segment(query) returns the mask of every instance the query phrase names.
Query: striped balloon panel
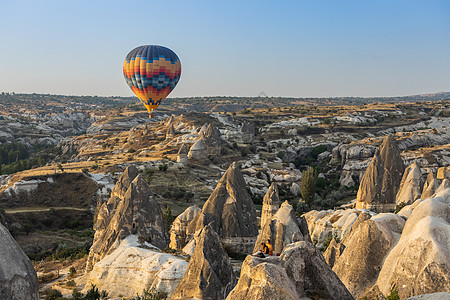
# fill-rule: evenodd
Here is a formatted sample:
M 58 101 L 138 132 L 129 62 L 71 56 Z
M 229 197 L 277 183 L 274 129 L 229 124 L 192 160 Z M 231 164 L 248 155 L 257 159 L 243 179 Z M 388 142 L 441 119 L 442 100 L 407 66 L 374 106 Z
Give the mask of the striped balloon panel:
M 168 95 L 175 87 L 179 80 L 181 75 L 181 64 L 179 59 L 173 51 L 163 46 L 148 45 L 138 47 L 132 50 L 127 56 L 124 62 L 123 69 L 124 76 L 127 83 L 132 90 L 140 100 L 146 107 L 149 112 L 157 107 Z

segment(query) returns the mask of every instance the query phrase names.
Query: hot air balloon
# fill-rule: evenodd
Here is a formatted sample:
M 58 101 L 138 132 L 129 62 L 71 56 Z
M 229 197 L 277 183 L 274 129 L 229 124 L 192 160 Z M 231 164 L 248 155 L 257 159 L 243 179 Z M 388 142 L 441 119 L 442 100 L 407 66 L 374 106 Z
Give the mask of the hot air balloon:
M 165 47 L 157 45 L 145 45 L 136 48 L 129 52 L 125 59 L 123 66 L 123 71 L 126 82 L 131 89 L 148 110 L 150 119 L 152 110 L 157 108 L 176 86 L 181 76 L 181 64 L 179 59 L 173 51 Z

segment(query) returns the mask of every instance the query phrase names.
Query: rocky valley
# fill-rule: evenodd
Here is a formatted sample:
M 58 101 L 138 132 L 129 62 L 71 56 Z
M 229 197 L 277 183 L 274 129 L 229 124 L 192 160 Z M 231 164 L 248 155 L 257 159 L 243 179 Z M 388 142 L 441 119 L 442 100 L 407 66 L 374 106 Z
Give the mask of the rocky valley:
M 0 299 L 40 299 L 58 293 L 73 300 L 96 289 L 114 299 L 450 299 L 450 98 L 446 93 L 399 98 L 280 99 L 258 98 L 167 99 L 151 120 L 133 99 L 116 97 L 91 97 L 1 94 L 0 102 Z M 257 253 L 269 239 L 274 254 L 266 257 Z

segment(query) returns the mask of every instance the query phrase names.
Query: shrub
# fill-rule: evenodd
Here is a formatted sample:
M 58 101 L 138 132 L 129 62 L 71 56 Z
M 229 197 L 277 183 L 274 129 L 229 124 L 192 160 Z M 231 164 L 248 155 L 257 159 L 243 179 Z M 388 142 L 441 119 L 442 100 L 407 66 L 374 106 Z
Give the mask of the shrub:
M 75 287 L 76 285 L 75 281 L 73 280 L 71 280 L 67 282 L 66 285 L 70 287 Z
M 142 295 L 140 296 L 135 296 L 137 297 L 133 299 L 135 300 L 162 300 L 167 299 L 168 295 L 168 293 L 167 292 L 157 291 L 155 287 L 150 288 L 152 289 L 144 289 Z
M 385 299 L 388 300 L 400 300 L 400 298 L 398 294 L 398 288 L 395 283 L 391 288 L 390 291 L 389 295 L 385 296 Z
M 163 172 L 167 171 L 168 167 L 168 165 L 166 164 L 162 164 L 158 166 L 160 171 L 164 171 Z
M 167 204 L 166 206 L 166 210 L 162 212 L 163 216 L 163 217 L 165 220 L 166 225 L 169 230 L 172 224 L 175 219 L 175 218 L 172 214 L 170 207 Z
M 45 299 L 46 300 L 56 300 L 62 298 L 62 293 L 58 290 L 54 290 L 52 289 L 48 291 L 46 296 Z
M 105 291 L 104 290 L 100 291 L 98 289 L 95 285 L 91 285 L 91 288 L 87 292 L 83 299 L 88 300 L 93 300 L 108 299 L 108 293 Z
M 313 201 L 316 187 L 317 176 L 315 171 L 313 167 L 309 166 L 306 170 L 302 172 L 302 177 L 301 181 L 300 190 L 302 197 L 305 201 L 305 202 L 309 204 Z
M 402 202 L 396 205 L 394 213 L 396 214 L 403 208 L 407 205 L 406 203 Z

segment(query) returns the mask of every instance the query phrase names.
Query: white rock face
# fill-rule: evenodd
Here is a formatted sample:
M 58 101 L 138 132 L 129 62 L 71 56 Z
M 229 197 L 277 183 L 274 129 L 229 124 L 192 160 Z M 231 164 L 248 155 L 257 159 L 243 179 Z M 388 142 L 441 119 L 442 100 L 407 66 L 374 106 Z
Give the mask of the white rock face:
M 329 237 L 336 236 L 342 240 L 356 220 L 359 214 L 364 211 L 370 213 L 372 216 L 376 214 L 365 210 L 347 209 L 345 210 L 341 210 L 311 211 L 303 215 L 307 221 L 308 227 L 312 242 L 320 249 L 323 245 L 323 244 Z
M 20 181 L 15 183 L 11 186 L 7 188 L 4 192 L 6 195 L 11 196 L 14 192 L 14 194 L 18 194 L 22 192 L 30 193 L 36 189 L 40 183 L 45 182 L 42 180 L 31 180 L 25 181 L 27 180 L 22 180 Z
M 425 199 L 426 199 L 432 196 L 435 192 L 438 187 L 438 182 L 436 178 L 436 177 L 432 171 L 430 171 L 427 177 L 425 184 L 424 183 L 422 194 L 420 198 Z
M 394 283 L 399 287 L 399 294 L 402 299 L 417 294 L 421 294 L 445 291 L 450 290 L 450 214 L 450 208 L 447 203 L 441 202 L 445 198 L 437 196 L 438 197 L 427 199 L 422 201 L 415 207 L 407 221 L 399 241 L 387 256 L 379 275 L 376 285 L 383 294 L 387 294 Z M 450 192 L 449 188 L 442 191 L 448 195 Z
M 439 292 L 441 293 L 436 293 L 419 295 L 407 298 L 406 300 L 450 300 L 450 293 L 446 292 Z
M 400 187 L 396 197 L 396 204 L 404 203 L 406 204 L 410 204 L 412 203 L 421 196 L 422 178 L 421 170 L 417 163 L 415 162 L 405 169 L 402 179 L 400 183 Z
M 93 269 L 86 284 L 85 291 L 93 284 L 97 286 L 100 290 L 106 290 L 110 297 L 117 297 L 121 295 L 125 297 L 133 297 L 142 293 L 143 289 L 154 287 L 159 291 L 163 291 L 167 292 L 171 295 L 184 275 L 188 264 L 185 260 L 175 256 L 138 247 L 137 235 L 130 235 L 122 241 L 116 250 L 95 264 Z
M 207 153 L 205 144 L 203 140 L 204 139 L 199 138 L 191 147 L 187 156 L 188 158 L 196 160 L 201 160 L 206 158 L 207 157 Z
M 181 214 L 175 219 L 169 232 L 170 236 L 170 242 L 169 247 L 173 249 L 182 249 L 186 244 L 188 242 L 186 232 L 187 226 L 201 210 L 198 206 L 194 205 L 189 207 Z

